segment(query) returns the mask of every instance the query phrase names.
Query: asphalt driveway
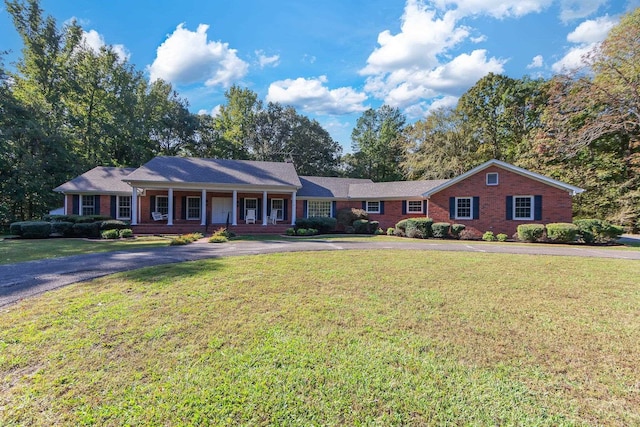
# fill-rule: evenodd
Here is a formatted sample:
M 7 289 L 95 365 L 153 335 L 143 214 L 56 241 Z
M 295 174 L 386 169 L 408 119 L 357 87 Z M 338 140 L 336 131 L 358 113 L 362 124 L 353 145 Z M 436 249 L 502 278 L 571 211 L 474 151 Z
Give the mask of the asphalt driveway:
M 14 303 L 19 300 L 70 284 L 88 280 L 110 274 L 150 266 L 211 258 L 284 252 L 337 250 L 388 249 L 398 249 L 420 251 L 457 251 L 538 255 L 572 256 L 640 260 L 640 251 L 627 251 L 586 246 L 520 244 L 448 241 L 414 241 L 407 239 L 397 241 L 350 241 L 324 240 L 320 238 L 299 240 L 291 239 L 260 241 L 241 241 L 222 244 L 207 244 L 206 240 L 185 246 L 175 246 L 138 250 L 80 255 L 4 265 L 0 265 L 0 307 Z M 640 262 L 638 271 L 640 276 Z

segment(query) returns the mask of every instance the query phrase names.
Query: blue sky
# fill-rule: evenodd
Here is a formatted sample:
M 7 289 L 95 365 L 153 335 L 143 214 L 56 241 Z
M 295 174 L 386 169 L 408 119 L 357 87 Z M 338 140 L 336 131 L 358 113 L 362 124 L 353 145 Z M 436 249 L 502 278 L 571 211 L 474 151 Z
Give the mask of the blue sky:
M 85 40 L 90 46 L 111 45 L 151 79 L 162 78 L 171 82 L 181 95 L 187 99 L 193 112 L 215 114 L 217 106 L 224 102 L 224 91 L 232 84 L 250 88 L 264 101 L 274 101 L 293 106 L 301 113 L 318 120 L 348 152 L 351 144 L 350 135 L 357 118 L 369 107 L 376 108 L 385 103 L 401 109 L 411 121 L 421 118 L 439 106 L 455 105 L 457 98 L 489 72 L 501 73 L 517 79 L 523 76 L 547 77 L 578 66 L 581 55 L 601 42 L 623 14 L 640 6 L 640 0 L 326 0 L 312 2 L 301 0 L 208 0 L 140 0 L 41 0 L 41 7 L 61 24 L 75 17 L 86 31 Z M 22 47 L 3 2 L 0 8 L 0 51 L 9 50 L 5 66 L 16 60 Z

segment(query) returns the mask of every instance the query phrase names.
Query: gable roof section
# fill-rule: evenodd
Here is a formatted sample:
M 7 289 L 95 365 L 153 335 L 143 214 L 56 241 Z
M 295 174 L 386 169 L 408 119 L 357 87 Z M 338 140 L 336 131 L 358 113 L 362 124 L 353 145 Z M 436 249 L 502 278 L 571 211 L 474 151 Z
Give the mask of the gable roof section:
M 192 184 L 213 184 L 235 186 L 287 187 L 298 188 L 302 186 L 293 164 L 288 163 L 201 158 L 181 157 L 167 157 L 161 156 L 153 159 L 131 173 L 124 181 L 132 183 L 159 184 L 173 184 L 177 183 Z
M 96 167 L 81 175 L 55 188 L 54 191 L 62 193 L 90 193 L 113 194 L 131 194 L 132 190 L 130 186 L 121 180 L 137 169 L 133 168 L 101 167 Z
M 349 198 L 349 191 L 351 185 L 358 184 L 372 184 L 373 182 L 369 179 L 344 178 L 330 177 L 323 177 L 301 176 L 300 180 L 302 184 L 302 188 L 297 193 L 297 198 L 326 198 L 345 199 Z
M 453 185 L 464 180 L 469 177 L 491 166 L 496 166 L 510 171 L 543 183 L 569 192 L 572 196 L 584 192 L 584 189 L 550 178 L 540 174 L 523 169 L 505 162 L 493 159 L 474 168 L 463 174 L 449 180 L 423 193 L 423 197 L 428 197 Z
M 354 184 L 350 186 L 349 194 L 349 198 L 354 199 L 397 199 L 422 198 L 424 193 L 431 189 L 447 182 L 449 180 L 424 180 L 420 181 L 402 181 L 390 182 Z

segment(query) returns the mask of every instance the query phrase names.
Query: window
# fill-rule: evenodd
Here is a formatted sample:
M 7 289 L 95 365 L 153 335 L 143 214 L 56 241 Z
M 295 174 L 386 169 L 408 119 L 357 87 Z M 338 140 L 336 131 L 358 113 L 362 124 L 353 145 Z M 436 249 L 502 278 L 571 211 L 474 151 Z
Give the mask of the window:
M 278 220 L 282 220 L 284 219 L 283 214 L 284 216 L 284 200 L 282 199 L 272 199 L 271 202 L 271 212 L 275 211 L 273 210 L 278 210 L 277 217 Z
M 533 220 L 533 196 L 513 196 L 513 219 L 518 220 Z
M 419 200 L 415 200 L 411 201 L 407 201 L 407 213 L 423 213 L 423 202 Z
M 307 217 L 331 217 L 331 201 L 317 201 L 309 200 L 307 203 Z
M 380 213 L 380 202 L 378 201 L 367 201 L 366 204 L 366 212 L 371 213 Z
M 498 185 L 498 173 L 487 173 L 486 176 L 486 185 L 490 186 L 494 186 Z
M 473 219 L 472 212 L 473 212 L 472 205 L 472 198 L 470 197 L 455 198 L 455 219 Z
M 187 207 L 186 220 L 195 220 L 200 219 L 201 209 L 201 197 L 187 197 Z
M 84 195 L 80 198 L 82 199 L 81 214 L 84 215 L 94 215 L 95 213 L 95 196 L 91 195 Z
M 168 215 L 168 196 L 156 196 L 155 211 L 160 213 L 164 215 Z
M 118 196 L 117 201 L 117 219 L 131 219 L 131 196 Z
M 257 198 L 245 198 L 244 202 L 245 206 L 245 219 L 247 216 L 247 211 L 250 210 L 254 210 L 255 212 L 256 218 L 258 214 L 257 202 Z

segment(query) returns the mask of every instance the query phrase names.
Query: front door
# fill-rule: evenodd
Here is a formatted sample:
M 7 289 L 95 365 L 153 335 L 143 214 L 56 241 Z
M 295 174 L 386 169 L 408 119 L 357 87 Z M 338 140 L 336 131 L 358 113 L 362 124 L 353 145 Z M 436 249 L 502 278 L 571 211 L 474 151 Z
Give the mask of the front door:
M 225 197 L 212 197 L 212 224 L 225 224 L 228 218 L 229 223 L 233 223 L 232 213 L 233 199 Z

